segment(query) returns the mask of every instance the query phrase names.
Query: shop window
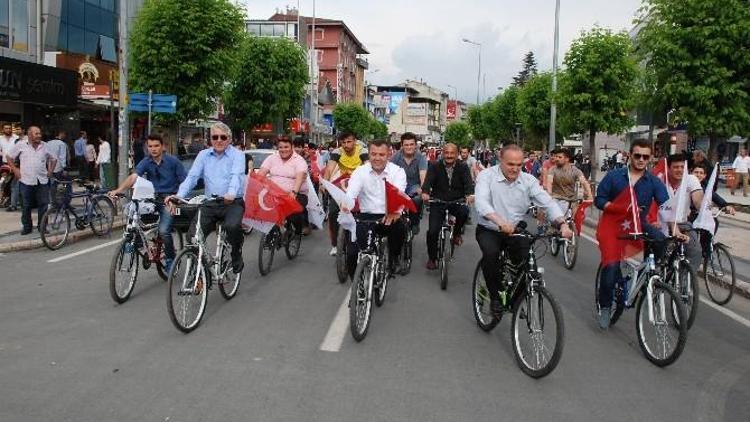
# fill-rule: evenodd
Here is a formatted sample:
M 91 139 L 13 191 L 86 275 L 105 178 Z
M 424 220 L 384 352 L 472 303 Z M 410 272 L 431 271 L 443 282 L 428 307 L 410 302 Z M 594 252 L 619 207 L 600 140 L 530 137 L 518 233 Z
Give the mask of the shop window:
M 261 25 L 259 24 L 248 24 L 247 26 L 247 30 L 249 34 L 256 36 L 260 36 L 261 32 Z
M 10 38 L 9 17 L 9 0 L 0 0 L 0 47 L 8 47 Z
M 269 24 L 262 24 L 260 30 L 261 28 L 261 36 L 268 37 L 272 37 L 273 35 L 273 25 Z
M 286 24 L 273 24 L 273 35 L 276 37 L 281 37 L 285 36 L 286 32 Z
M 68 51 L 74 53 L 85 54 L 84 30 L 83 29 L 73 25 L 68 25 Z
M 106 36 L 100 35 L 99 38 L 99 56 L 101 60 L 108 61 L 113 63 L 117 61 L 117 56 L 114 39 Z
M 28 45 L 29 39 L 29 19 L 28 0 L 12 0 L 11 7 L 12 17 L 11 24 L 11 48 L 15 50 L 27 52 L 29 47 Z
M 68 9 L 67 22 L 81 28 L 85 27 L 84 20 L 84 4 L 82 0 L 68 0 Z

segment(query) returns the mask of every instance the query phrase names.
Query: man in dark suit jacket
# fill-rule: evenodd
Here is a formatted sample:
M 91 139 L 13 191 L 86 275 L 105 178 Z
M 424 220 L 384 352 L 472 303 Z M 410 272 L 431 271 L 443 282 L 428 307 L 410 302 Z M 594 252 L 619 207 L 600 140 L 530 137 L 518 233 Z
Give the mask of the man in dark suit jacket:
M 457 160 L 458 149 L 455 144 L 449 143 L 444 146 L 441 160 L 430 163 L 422 190 L 422 197 L 425 202 L 432 198 L 447 201 L 456 201 L 464 199 L 470 204 L 473 200 L 474 186 L 469 167 L 463 162 Z M 459 246 L 462 242 L 461 232 L 469 214 L 468 206 L 461 204 L 444 204 L 434 203 L 430 206 L 429 227 L 426 238 L 429 258 L 426 267 L 431 270 L 438 268 L 436 263 L 438 247 L 437 242 L 444 218 L 446 208 L 456 219 L 452 242 Z

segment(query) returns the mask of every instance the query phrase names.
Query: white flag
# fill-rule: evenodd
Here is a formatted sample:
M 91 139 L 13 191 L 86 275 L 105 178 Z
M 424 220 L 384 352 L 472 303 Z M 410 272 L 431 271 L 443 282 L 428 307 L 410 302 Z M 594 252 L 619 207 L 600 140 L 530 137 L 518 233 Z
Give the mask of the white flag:
M 676 224 L 686 222 L 688 217 L 689 207 L 685 205 L 690 200 L 690 196 L 687 190 L 688 168 L 686 161 L 685 163 L 682 180 L 676 191 L 672 195 L 671 185 L 667 185 L 667 190 L 670 195 L 670 199 L 659 207 L 659 218 L 662 230 L 666 235 L 669 231 L 669 224 Z
M 306 208 L 308 212 L 308 218 L 310 223 L 319 229 L 323 229 L 323 223 L 325 219 L 325 212 L 320 202 L 316 191 L 315 190 L 310 177 L 308 173 L 306 182 L 308 189 L 308 200 Z
M 717 175 L 719 171 L 718 164 L 716 164 L 705 190 L 699 213 L 693 224 L 694 229 L 703 229 L 713 234 L 715 230 L 715 220 L 712 213 L 709 208 L 712 201 L 712 196 Z
M 329 194 L 332 200 L 334 200 L 339 206 L 341 208 L 342 203 L 350 210 L 354 207 L 354 203 L 348 197 L 344 191 L 327 180 L 321 178 L 320 182 Z M 341 227 L 349 231 L 352 242 L 356 242 L 356 221 L 350 212 L 348 213 L 340 212 L 337 221 Z

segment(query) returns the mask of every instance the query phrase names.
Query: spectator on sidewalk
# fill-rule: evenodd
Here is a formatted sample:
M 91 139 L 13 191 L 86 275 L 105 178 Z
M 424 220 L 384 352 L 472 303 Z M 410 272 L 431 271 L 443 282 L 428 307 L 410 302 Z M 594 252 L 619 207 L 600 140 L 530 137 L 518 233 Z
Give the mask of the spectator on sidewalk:
M 731 166 L 735 172 L 735 183 L 730 188 L 731 195 L 735 195 L 735 189 L 742 183 L 743 196 L 748 197 L 748 178 L 749 176 L 748 171 L 750 167 L 750 157 L 747 156 L 747 150 L 742 148 Z
M 4 156 L 8 155 L 18 139 L 18 136 L 13 133 L 13 127 L 9 124 L 4 124 L 2 130 L 2 134 L 0 134 L 0 164 L 7 164 Z M 8 194 L 12 199 L 15 191 L 15 196 L 16 200 L 9 203 L 6 210 L 9 212 L 15 211 L 17 204 L 18 181 L 14 178 L 7 187 L 7 191 L 3 192 L 3 194 Z
M 84 130 L 79 133 L 79 137 L 74 143 L 74 152 L 76 165 L 78 169 L 78 177 L 85 180 L 88 176 L 86 154 L 87 134 Z
M 96 177 L 96 158 L 97 154 L 94 145 L 87 140 L 85 147 L 85 166 L 87 178 L 93 181 Z
M 57 161 L 52 175 L 53 177 L 50 181 L 50 202 L 55 206 L 57 202 L 56 199 L 57 186 L 58 184 L 57 180 L 63 179 L 65 175 L 65 168 L 68 162 L 68 147 L 65 142 L 66 132 L 62 130 L 59 130 L 56 138 L 51 140 L 46 143 L 47 149 Z M 68 188 L 72 189 L 72 185 L 68 185 Z
M 109 142 L 104 138 L 98 136 L 99 144 L 99 152 L 96 158 L 96 163 L 99 168 L 100 186 L 104 189 L 109 189 L 110 185 L 109 181 L 111 162 L 111 148 Z
M 21 234 L 26 235 L 32 233 L 32 226 L 31 211 L 32 207 L 36 202 L 38 218 L 37 223 L 38 225 L 47 209 L 49 197 L 49 178 L 56 166 L 56 159 L 48 150 L 46 144 L 41 142 L 42 135 L 39 127 L 31 126 L 28 132 L 28 142 L 18 142 L 11 150 L 10 154 L 6 156 L 15 175 L 20 181 L 19 186 L 23 201 L 23 207 L 21 220 L 23 228 Z M 20 168 L 16 164 L 16 159 L 20 159 Z
M 11 197 L 10 206 L 5 210 L 8 212 L 13 212 L 18 210 L 18 206 L 20 194 L 19 178 L 15 176 L 11 184 Z M 19 126 L 17 126 L 13 129 L 14 135 L 16 138 L 13 144 L 14 146 L 20 143 L 28 143 L 28 138 L 25 133 L 25 131 Z M 18 168 L 20 164 L 17 159 L 15 163 Z

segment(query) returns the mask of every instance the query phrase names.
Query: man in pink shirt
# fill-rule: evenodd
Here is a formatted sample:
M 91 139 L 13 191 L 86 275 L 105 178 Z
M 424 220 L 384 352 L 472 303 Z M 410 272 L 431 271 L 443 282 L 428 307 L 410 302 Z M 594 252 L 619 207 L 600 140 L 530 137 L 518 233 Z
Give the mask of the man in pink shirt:
M 304 211 L 307 205 L 308 199 L 307 185 L 306 180 L 308 168 L 305 159 L 298 154 L 294 152 L 292 142 L 289 138 L 284 137 L 277 140 L 277 152 L 271 155 L 264 160 L 258 172 L 259 176 L 268 176 L 271 180 L 299 202 Z M 295 214 L 288 217 L 298 232 L 309 232 L 309 227 L 306 223 L 306 210 L 301 213 Z

